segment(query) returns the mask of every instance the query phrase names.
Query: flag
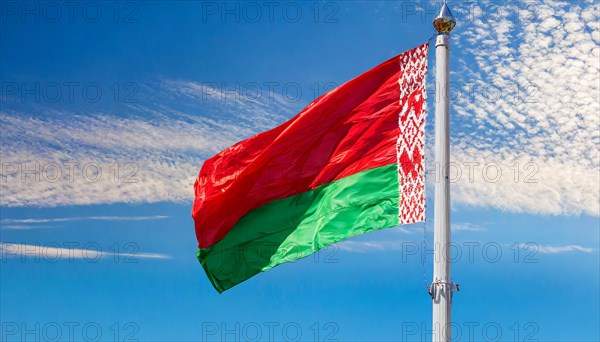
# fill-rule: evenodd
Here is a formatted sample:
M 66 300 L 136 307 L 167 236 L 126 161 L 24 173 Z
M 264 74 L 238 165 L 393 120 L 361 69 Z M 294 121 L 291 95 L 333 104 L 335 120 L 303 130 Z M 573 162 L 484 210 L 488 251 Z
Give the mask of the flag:
M 303 258 L 321 249 L 350 237 L 381 229 L 425 220 L 423 151 L 426 104 L 425 79 L 427 71 L 428 44 L 423 44 L 385 62 L 316 99 L 292 119 L 273 129 L 259 134 L 232 146 L 205 161 L 195 183 L 195 198 L 192 210 L 199 247 L 197 257 L 216 290 L 222 292 L 257 274 L 283 263 Z

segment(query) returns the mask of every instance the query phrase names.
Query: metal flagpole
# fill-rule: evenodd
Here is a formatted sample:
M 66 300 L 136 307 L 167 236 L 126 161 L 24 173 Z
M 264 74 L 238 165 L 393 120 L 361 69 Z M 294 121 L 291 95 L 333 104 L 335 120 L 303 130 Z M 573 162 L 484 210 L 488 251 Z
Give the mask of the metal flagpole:
M 451 281 L 450 275 L 450 186 L 448 178 L 449 150 L 449 70 L 450 31 L 454 28 L 456 21 L 447 5 L 445 0 L 439 14 L 434 18 L 433 25 L 438 33 L 436 41 L 436 97 L 435 124 L 435 156 L 436 168 L 441 176 L 436 176 L 435 193 L 434 220 L 434 262 L 433 281 L 430 289 L 433 305 L 433 316 L 432 341 L 451 341 L 451 310 L 454 285 Z

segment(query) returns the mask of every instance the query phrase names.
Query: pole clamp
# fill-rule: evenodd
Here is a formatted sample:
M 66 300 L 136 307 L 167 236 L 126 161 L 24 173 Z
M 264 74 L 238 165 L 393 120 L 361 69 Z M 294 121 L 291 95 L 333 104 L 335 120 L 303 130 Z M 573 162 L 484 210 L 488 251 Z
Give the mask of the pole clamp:
M 460 292 L 459 283 L 440 281 L 442 280 L 434 280 L 429 287 L 428 292 L 431 298 L 435 299 L 438 290 L 436 289 L 440 286 L 448 286 L 450 293 L 451 297 L 455 291 Z

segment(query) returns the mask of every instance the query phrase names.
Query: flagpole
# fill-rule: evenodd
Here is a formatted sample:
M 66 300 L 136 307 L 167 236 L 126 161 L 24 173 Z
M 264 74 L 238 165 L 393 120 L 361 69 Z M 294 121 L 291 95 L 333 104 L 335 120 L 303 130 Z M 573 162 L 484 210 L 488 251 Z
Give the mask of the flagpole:
M 454 285 L 451 281 L 450 273 L 450 186 L 448 178 L 449 152 L 449 112 L 450 108 L 449 93 L 449 66 L 450 32 L 454 27 L 456 22 L 445 1 L 433 24 L 438 33 L 436 41 L 436 98 L 435 121 L 435 156 L 436 168 L 441 176 L 436 177 L 435 192 L 434 221 L 434 263 L 433 280 L 430 291 L 432 298 L 433 314 L 432 341 L 451 341 L 451 310 Z

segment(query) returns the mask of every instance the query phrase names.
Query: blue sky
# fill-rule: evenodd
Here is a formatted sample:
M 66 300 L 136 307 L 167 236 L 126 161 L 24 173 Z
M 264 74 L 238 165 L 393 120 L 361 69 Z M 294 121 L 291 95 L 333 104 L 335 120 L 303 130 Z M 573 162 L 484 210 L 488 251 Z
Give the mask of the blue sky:
M 372 233 L 335 245 L 308 258 L 272 269 L 220 295 L 211 286 L 194 255 L 197 246 L 191 217 L 192 185 L 203 160 L 233 143 L 287 120 L 320 94 L 356 76 L 392 56 L 427 41 L 434 33 L 431 23 L 437 4 L 421 2 L 203 2 L 197 1 L 85 2 L 73 7 L 68 2 L 4 1 L 0 10 L 0 130 L 2 178 L 0 182 L 0 340 L 217 340 L 388 341 L 429 339 L 431 305 L 423 280 L 431 281 L 432 224 L 419 224 Z M 596 341 L 600 339 L 599 134 L 600 26 L 597 3 L 590 1 L 556 2 L 448 2 L 460 21 L 452 36 L 452 160 L 456 162 L 452 212 L 454 251 L 453 277 L 462 290 L 454 296 L 455 340 L 550 341 Z M 433 147 L 434 59 L 430 58 L 427 148 Z M 433 189 L 436 167 L 428 157 L 428 188 Z M 424 267 L 420 255 L 424 238 L 426 259 Z M 430 192 L 428 218 L 432 219 Z

